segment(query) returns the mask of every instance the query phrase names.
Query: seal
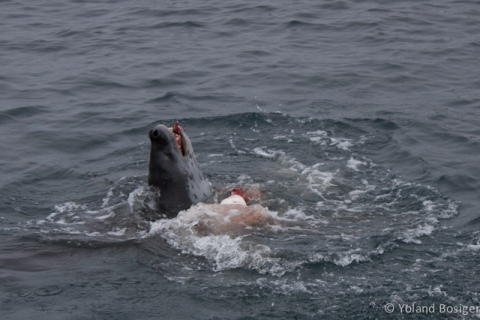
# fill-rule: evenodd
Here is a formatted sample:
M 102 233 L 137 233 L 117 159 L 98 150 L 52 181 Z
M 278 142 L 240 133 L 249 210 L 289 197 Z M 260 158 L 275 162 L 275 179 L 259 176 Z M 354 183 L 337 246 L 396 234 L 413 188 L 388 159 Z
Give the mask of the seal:
M 189 138 L 177 122 L 171 129 L 163 125 L 159 125 L 149 131 L 149 136 L 151 143 L 149 166 L 148 185 L 158 189 L 161 192 L 157 202 L 158 209 L 169 218 L 176 217 L 179 211 L 187 209 L 194 204 L 208 200 L 212 194 L 210 186 L 208 182 L 203 175 L 199 168 L 191 142 Z

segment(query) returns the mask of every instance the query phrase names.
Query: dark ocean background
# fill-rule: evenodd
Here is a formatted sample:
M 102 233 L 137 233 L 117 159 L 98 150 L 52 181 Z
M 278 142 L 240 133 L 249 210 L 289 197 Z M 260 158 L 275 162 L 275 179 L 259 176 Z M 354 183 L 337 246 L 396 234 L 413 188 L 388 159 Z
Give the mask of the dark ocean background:
M 480 1 L 404 1 L 66 1 L 0 0 L 0 319 L 421 319 L 426 318 L 467 319 L 480 317 L 480 215 Z M 160 122 L 170 126 L 178 120 L 192 141 L 201 169 L 212 185 L 216 202 L 233 186 L 260 188 L 263 197 L 259 202 L 271 215 L 288 222 L 290 227 L 249 229 L 240 234 L 194 235 L 188 217 L 150 223 L 137 214 L 145 201 L 149 150 L 148 131 Z M 434 307 L 434 312 L 407 309 L 414 306 Z M 198 219 L 193 210 L 189 219 Z

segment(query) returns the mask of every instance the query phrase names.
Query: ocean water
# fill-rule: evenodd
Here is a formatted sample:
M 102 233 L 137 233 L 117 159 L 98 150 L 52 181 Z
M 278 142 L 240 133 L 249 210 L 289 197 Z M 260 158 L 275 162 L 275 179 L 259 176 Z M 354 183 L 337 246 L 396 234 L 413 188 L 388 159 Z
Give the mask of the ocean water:
M 478 164 L 480 153 L 480 3 L 476 1 L 265 1 L 7 1 L 0 1 L 0 317 L 4 319 L 421 319 L 480 319 L 480 172 Z M 149 144 L 147 132 L 159 122 L 170 126 L 178 120 L 191 139 L 202 170 L 212 186 L 217 203 L 234 187 L 255 189 L 262 196 L 255 202 L 266 222 L 258 225 L 229 227 L 208 204 L 199 204 L 169 220 L 147 221 L 139 214 L 152 203 L 147 187 Z M 198 233 L 199 222 L 206 228 Z

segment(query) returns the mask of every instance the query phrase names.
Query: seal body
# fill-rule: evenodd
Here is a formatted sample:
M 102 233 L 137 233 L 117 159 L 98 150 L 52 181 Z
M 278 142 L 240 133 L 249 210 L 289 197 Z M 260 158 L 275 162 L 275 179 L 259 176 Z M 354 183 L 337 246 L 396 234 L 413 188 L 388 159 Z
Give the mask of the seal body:
M 157 205 L 162 214 L 166 214 L 167 217 L 175 217 L 179 211 L 189 208 L 193 204 L 200 202 L 204 202 L 211 197 L 212 192 L 209 183 L 204 177 L 198 166 L 190 139 L 177 123 L 173 128 L 168 128 L 163 125 L 158 125 L 148 133 L 151 143 L 149 166 L 148 185 L 159 189 L 160 195 Z

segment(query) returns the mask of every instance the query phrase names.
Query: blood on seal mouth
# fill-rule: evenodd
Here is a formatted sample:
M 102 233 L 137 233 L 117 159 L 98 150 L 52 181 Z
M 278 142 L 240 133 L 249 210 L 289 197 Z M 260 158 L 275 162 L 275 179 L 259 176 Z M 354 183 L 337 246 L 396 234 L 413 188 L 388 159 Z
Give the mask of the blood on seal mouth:
M 180 127 L 178 122 L 176 122 L 173 127 L 174 128 L 170 128 L 174 136 L 177 143 L 177 145 L 181 154 L 184 155 L 181 132 L 184 130 Z

